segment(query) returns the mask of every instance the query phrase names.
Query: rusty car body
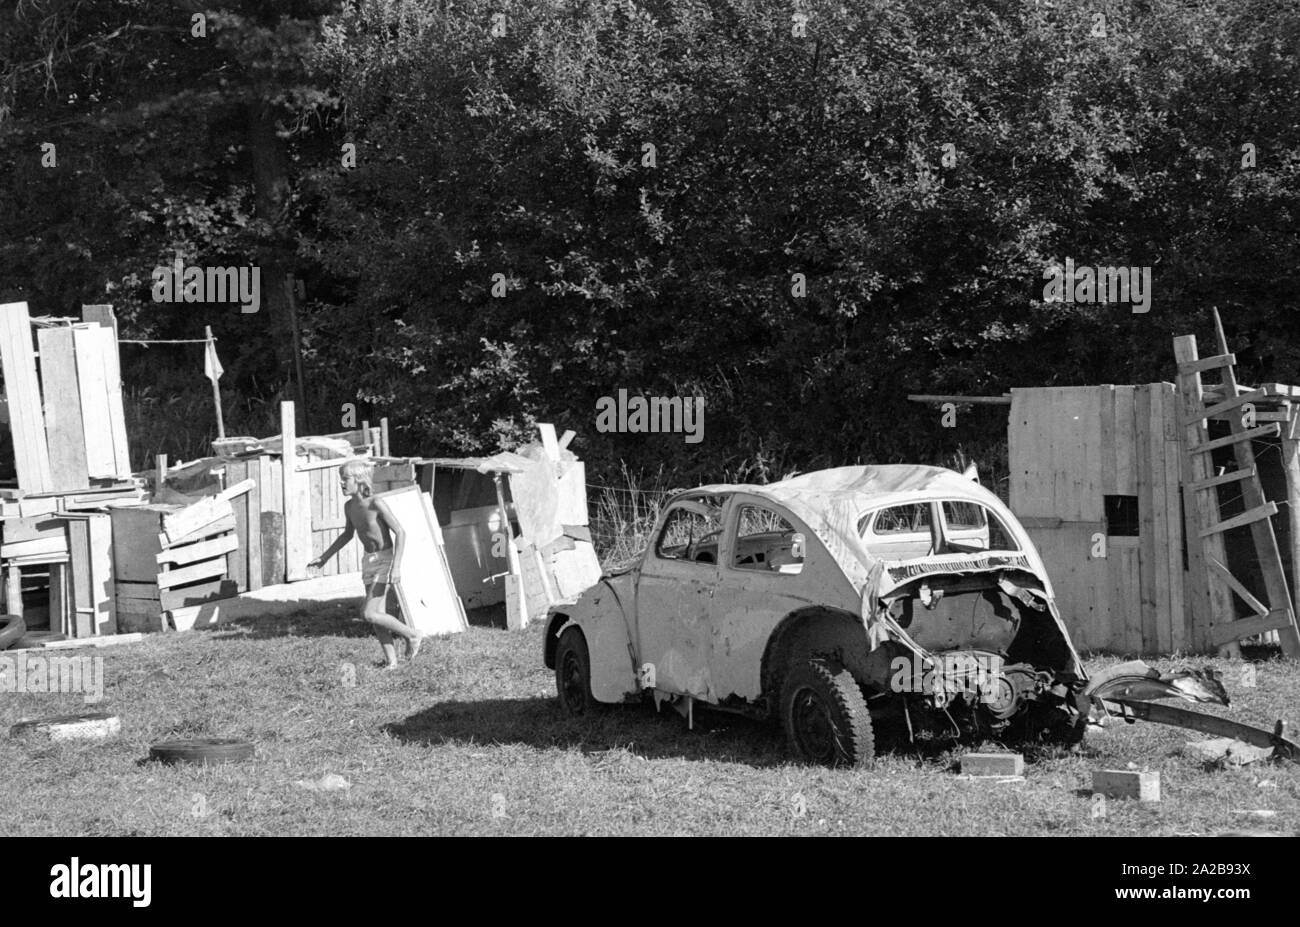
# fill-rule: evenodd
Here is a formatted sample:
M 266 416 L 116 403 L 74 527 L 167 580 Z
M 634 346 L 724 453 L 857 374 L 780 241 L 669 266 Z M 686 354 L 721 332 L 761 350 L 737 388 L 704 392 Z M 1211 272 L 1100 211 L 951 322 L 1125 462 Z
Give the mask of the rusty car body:
M 955 717 L 996 732 L 1015 725 L 1034 735 L 1078 739 L 1087 721 L 1086 676 L 1057 608 L 1045 566 L 1022 526 L 996 496 L 960 474 L 936 467 L 892 465 L 845 467 L 810 473 L 768 485 L 708 485 L 676 494 L 666 503 L 639 564 L 603 578 L 574 604 L 551 614 L 545 636 L 544 663 L 555 670 L 560 704 L 571 715 L 653 694 L 657 705 L 668 700 L 688 714 L 698 704 L 781 721 L 794 753 L 811 761 L 834 764 L 866 764 L 876 752 L 873 722 L 901 717 L 910 733 L 928 715 Z

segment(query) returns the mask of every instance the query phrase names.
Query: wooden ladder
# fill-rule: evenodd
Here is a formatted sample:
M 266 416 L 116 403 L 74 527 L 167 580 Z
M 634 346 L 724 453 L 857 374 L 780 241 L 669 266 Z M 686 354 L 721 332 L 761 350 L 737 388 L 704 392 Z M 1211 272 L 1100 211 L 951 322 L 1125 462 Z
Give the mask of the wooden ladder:
M 1279 434 L 1278 422 L 1247 428 L 1239 411 L 1246 405 L 1266 398 L 1262 390 L 1241 391 L 1234 373 L 1235 356 L 1229 353 L 1218 312 L 1214 313 L 1219 354 L 1199 359 L 1194 335 L 1174 338 L 1180 418 L 1184 431 L 1182 463 L 1190 572 L 1196 583 L 1202 575 L 1208 585 L 1208 598 L 1197 597 L 1194 607 L 1195 640 L 1236 654 L 1239 640 L 1277 629 L 1285 656 L 1300 659 L 1300 635 L 1271 518 L 1277 511 L 1277 504 L 1265 499 L 1252 446 L 1253 439 Z M 1223 532 L 1249 524 L 1262 573 L 1268 604 L 1261 603 L 1227 568 Z M 1232 518 L 1220 519 L 1219 488 L 1239 483 L 1246 511 Z M 1213 369 L 1222 371 L 1221 401 L 1206 407 L 1201 372 Z M 1218 475 L 1213 473 L 1212 450 L 1232 446 L 1238 469 Z M 1210 440 L 1208 420 L 1225 414 L 1232 432 L 1227 437 Z M 1256 614 L 1236 621 L 1232 597 L 1234 593 Z

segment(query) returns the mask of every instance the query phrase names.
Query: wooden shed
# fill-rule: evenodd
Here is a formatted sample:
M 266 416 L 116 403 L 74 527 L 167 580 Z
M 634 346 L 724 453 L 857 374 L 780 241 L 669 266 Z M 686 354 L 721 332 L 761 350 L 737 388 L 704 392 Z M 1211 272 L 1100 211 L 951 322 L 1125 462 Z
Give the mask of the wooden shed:
M 1217 358 L 1195 359 L 1193 338 L 1191 360 L 1179 365 L 1179 386 L 1169 383 L 1012 389 L 1008 437 L 1009 505 L 1031 535 L 1049 570 L 1062 614 L 1077 645 L 1084 650 L 1123 653 L 1209 652 L 1245 637 L 1255 627 L 1275 628 L 1290 609 L 1295 542 L 1300 536 L 1293 528 L 1300 491 L 1300 441 L 1296 440 L 1293 388 L 1275 384 L 1241 393 L 1233 383 L 1228 402 L 1222 389 L 1200 389 L 1200 371 L 1214 368 Z M 1250 416 L 1269 426 L 1251 429 L 1237 423 L 1246 401 L 1252 401 Z M 1216 365 L 1231 370 L 1231 354 Z

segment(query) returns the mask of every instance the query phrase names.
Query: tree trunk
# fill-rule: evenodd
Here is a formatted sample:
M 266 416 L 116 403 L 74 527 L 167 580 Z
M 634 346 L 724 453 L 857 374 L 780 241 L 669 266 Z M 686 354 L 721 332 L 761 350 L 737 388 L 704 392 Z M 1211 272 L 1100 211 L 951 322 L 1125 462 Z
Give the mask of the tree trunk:
M 291 393 L 297 400 L 300 426 L 307 426 L 303 384 L 295 374 L 296 320 L 293 316 L 294 308 L 288 289 L 293 266 L 294 249 L 292 236 L 285 227 L 285 215 L 290 187 L 290 163 L 286 147 L 278 135 L 274 110 L 262 100 L 248 105 L 248 136 L 252 163 L 257 217 L 270 224 L 271 232 L 260 257 L 262 302 L 268 314 L 268 327 L 273 340 L 280 380 L 295 386 Z

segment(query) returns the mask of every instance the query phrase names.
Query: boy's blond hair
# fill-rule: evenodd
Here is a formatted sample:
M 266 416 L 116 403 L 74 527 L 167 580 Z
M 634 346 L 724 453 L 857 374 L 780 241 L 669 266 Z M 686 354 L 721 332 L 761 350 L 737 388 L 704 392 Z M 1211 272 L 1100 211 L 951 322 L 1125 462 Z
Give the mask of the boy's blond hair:
M 340 467 L 340 475 L 353 477 L 362 488 L 364 496 L 370 496 L 373 492 L 373 485 L 374 465 L 372 461 L 366 458 L 354 458 L 345 461 Z

